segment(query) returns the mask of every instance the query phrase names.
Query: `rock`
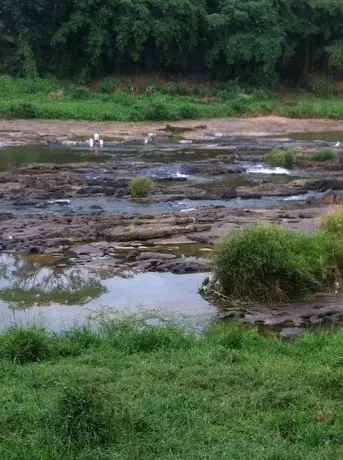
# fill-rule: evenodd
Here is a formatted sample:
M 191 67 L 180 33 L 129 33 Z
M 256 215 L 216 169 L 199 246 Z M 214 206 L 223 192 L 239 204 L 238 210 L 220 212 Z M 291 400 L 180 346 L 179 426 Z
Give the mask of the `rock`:
M 158 266 L 158 271 L 169 272 L 176 274 L 195 273 L 208 272 L 210 269 L 208 262 L 202 259 L 193 257 L 186 258 L 181 258 L 170 261 L 163 263 Z
M 118 226 L 106 231 L 105 237 L 109 241 L 133 241 L 135 240 L 140 241 L 155 240 L 153 239 L 165 238 L 171 236 L 196 232 L 208 231 L 211 229 L 211 225 L 188 225 L 184 226 L 170 225 L 158 226 L 154 225 L 137 226 L 138 227 L 122 227 Z
M 101 207 L 103 206 L 97 205 L 91 205 L 90 208 L 92 210 L 96 210 L 103 211 L 105 210 Z
M 15 207 L 16 206 L 37 206 L 38 203 L 39 205 L 39 201 L 34 199 L 20 199 L 22 200 L 18 200 L 13 203 Z
M 301 335 L 305 332 L 305 329 L 304 328 L 296 327 L 288 327 L 290 328 L 285 328 L 280 331 L 279 335 L 280 339 L 285 340 L 295 339 L 296 338 Z
M 154 252 L 141 252 L 136 258 L 137 261 L 150 260 L 165 260 L 174 259 L 177 257 L 173 254 L 169 254 Z
M 307 204 L 314 205 L 326 204 L 327 205 L 338 204 L 343 203 L 343 193 L 336 191 L 331 190 L 327 190 L 324 195 L 323 195 L 319 197 L 308 197 L 306 201 Z

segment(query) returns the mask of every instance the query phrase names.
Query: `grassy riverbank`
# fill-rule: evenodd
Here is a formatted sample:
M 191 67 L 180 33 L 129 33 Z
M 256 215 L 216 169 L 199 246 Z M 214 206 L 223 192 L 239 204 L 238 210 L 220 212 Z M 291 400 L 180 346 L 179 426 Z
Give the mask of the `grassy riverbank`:
M 243 89 L 238 86 L 226 85 L 210 85 L 190 84 L 184 85 L 172 82 L 162 84 L 154 81 L 138 87 L 127 81 L 121 82 L 114 79 L 107 80 L 89 88 L 85 86 L 73 84 L 63 84 L 54 80 L 37 79 L 33 80 L 13 79 L 8 76 L 0 76 L 0 118 L 16 118 L 65 119 L 100 121 L 170 121 L 186 119 L 194 119 L 239 116 L 252 116 L 274 114 L 287 117 L 343 118 L 343 100 L 342 96 L 316 97 L 312 94 L 303 92 L 295 92 L 282 97 L 276 93 L 260 89 Z
M 1 459 L 145 459 L 289 459 L 336 459 L 342 457 L 342 416 L 343 376 L 342 357 L 343 335 L 308 334 L 294 342 L 285 343 L 273 338 L 263 338 L 253 331 L 245 332 L 235 327 L 212 328 L 201 339 L 174 329 L 141 328 L 131 323 L 108 324 L 99 335 L 86 330 L 76 330 L 69 334 L 49 335 L 43 331 L 13 329 L 0 336 Z

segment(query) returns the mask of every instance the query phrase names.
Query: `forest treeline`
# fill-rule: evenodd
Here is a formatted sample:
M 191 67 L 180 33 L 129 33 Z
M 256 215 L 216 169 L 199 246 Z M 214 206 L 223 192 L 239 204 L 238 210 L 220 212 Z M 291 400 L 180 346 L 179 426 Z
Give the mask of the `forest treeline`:
M 96 78 L 120 72 L 161 72 L 200 73 L 212 78 L 222 78 L 260 84 L 273 83 L 281 79 L 296 83 L 314 73 L 326 74 L 343 70 L 343 0 L 0 0 L 0 71 L 26 77 L 52 74 L 60 78 Z

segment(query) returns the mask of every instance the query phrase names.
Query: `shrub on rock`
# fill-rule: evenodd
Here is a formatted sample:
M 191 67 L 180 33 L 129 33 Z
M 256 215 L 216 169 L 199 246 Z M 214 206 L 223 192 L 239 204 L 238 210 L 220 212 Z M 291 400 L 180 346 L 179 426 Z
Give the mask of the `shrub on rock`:
M 277 226 L 260 224 L 233 232 L 217 245 L 214 252 L 214 271 L 215 279 L 220 285 L 222 293 L 232 299 L 252 300 L 264 302 L 283 301 L 303 298 L 313 293 L 329 290 L 343 271 L 343 247 L 333 238 L 328 237 L 327 233 L 323 232 L 308 234 L 286 230 Z
M 133 199 L 134 198 L 148 198 L 152 190 L 153 182 L 150 178 L 142 176 L 134 178 L 130 182 L 129 187 L 129 191 Z

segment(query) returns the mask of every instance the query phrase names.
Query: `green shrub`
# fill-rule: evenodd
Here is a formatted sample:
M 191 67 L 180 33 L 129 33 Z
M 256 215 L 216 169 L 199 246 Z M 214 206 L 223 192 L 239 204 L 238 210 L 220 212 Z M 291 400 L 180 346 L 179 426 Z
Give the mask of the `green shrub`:
M 163 93 L 168 94 L 174 96 L 185 96 L 189 94 L 189 90 L 184 86 L 181 85 L 181 84 L 174 82 L 169 82 L 166 86 L 161 89 Z
M 199 111 L 195 106 L 189 105 L 183 105 L 178 109 L 177 113 L 177 117 L 181 119 L 194 119 L 199 118 Z
M 14 326 L 5 331 L 0 338 L 0 356 L 11 361 L 21 364 L 29 362 L 38 362 L 42 361 L 50 355 L 49 340 L 47 333 L 42 329 L 35 327 L 25 328 Z
M 326 231 L 335 236 L 343 237 L 343 212 L 341 211 L 332 211 L 321 217 L 320 224 L 320 229 Z
M 120 80 L 118 78 L 112 77 L 107 77 L 101 81 L 99 89 L 101 93 L 105 93 L 109 94 L 120 84 Z
M 87 87 L 78 85 L 70 85 L 67 90 L 68 95 L 69 95 L 72 100 L 85 100 L 89 98 L 90 97 L 90 93 Z
M 135 96 L 133 94 L 126 92 L 128 91 L 119 90 L 114 93 L 112 97 L 112 101 L 121 105 L 131 107 L 135 104 L 136 100 Z
M 324 148 L 314 152 L 310 155 L 308 156 L 308 160 L 313 161 L 323 162 L 328 161 L 333 161 L 337 160 L 337 153 L 333 150 L 329 148 Z
M 153 182 L 150 178 L 142 176 L 140 176 L 131 180 L 129 186 L 129 192 L 133 198 L 145 198 L 149 197 L 150 194 L 153 186 Z
M 266 153 L 264 157 L 265 161 L 269 164 L 274 166 L 286 168 L 292 168 L 294 163 L 294 159 L 293 154 L 291 151 L 278 150 L 273 150 L 271 151 Z
M 30 103 L 14 103 L 16 104 L 11 104 L 8 110 L 7 109 L 7 114 L 10 118 L 14 118 L 29 119 L 36 118 L 37 114 L 37 110 L 35 106 L 34 106 Z
M 173 113 L 170 107 L 169 107 L 163 102 L 158 100 L 154 100 L 156 101 L 149 102 L 147 106 L 144 109 L 145 120 L 158 121 L 174 120 L 177 118 Z
M 240 231 L 235 231 L 216 246 L 214 253 L 214 272 L 224 294 L 231 298 L 247 300 L 266 301 L 279 301 L 302 298 L 312 293 L 328 290 L 343 270 L 343 247 L 325 233 L 306 234 L 286 230 L 276 226 L 262 225 L 256 225 Z
M 112 440 L 115 436 L 116 428 L 120 429 L 120 423 L 117 418 L 116 409 L 112 401 L 109 405 L 109 396 L 103 388 L 98 382 L 74 382 L 62 388 L 58 397 L 56 407 L 54 411 L 51 415 L 51 420 L 56 431 L 64 441 L 70 444 L 80 444 L 81 446 L 85 444 L 95 445 L 104 444 Z M 119 422 L 117 428 L 115 422 Z

